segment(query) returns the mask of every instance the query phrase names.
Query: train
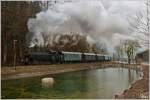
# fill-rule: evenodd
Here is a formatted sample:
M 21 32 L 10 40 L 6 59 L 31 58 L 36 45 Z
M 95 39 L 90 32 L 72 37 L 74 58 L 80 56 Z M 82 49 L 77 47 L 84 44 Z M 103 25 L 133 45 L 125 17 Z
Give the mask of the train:
M 62 63 L 72 63 L 79 62 L 83 63 L 86 62 L 84 63 L 91 62 L 106 61 L 111 61 L 111 56 L 107 55 L 100 54 L 90 53 L 73 52 L 67 52 L 63 51 L 59 52 L 54 51 L 56 52 L 31 52 L 27 54 L 24 55 L 23 60 L 22 59 L 23 64 L 28 65 L 33 64 L 31 65 L 36 64 L 47 64 Z

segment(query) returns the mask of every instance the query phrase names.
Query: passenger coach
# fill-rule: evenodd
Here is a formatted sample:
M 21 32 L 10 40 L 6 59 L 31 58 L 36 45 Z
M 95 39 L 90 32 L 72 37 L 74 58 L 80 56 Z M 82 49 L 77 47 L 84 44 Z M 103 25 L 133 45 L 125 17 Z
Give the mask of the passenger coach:
M 63 52 L 35 52 L 29 53 L 24 56 L 23 60 L 22 60 L 24 64 L 46 64 L 61 63 L 68 63 L 83 62 L 83 63 L 85 62 L 89 62 L 104 61 L 109 61 L 111 60 L 111 56 L 107 55 L 97 54 L 92 53 L 88 53 L 72 52 L 67 52 L 61 51 Z

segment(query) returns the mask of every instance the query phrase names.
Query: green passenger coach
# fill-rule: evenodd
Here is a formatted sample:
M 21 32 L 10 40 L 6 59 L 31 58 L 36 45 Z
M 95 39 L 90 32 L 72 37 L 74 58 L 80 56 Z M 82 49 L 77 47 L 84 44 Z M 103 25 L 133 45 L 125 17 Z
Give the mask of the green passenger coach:
M 82 59 L 82 53 L 74 52 L 62 52 L 62 53 L 64 56 L 64 62 L 80 62 Z

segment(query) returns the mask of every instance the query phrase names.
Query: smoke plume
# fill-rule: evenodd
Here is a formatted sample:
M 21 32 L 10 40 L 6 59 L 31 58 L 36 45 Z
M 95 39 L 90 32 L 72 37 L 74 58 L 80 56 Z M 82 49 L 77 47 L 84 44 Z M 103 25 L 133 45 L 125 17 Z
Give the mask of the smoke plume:
M 120 1 L 108 0 L 109 1 L 104 0 L 90 1 L 92 0 L 86 1 L 75 0 L 71 2 L 56 3 L 53 7 L 51 7 L 45 11 L 40 11 L 42 12 L 37 13 L 36 18 L 31 18 L 29 19 L 27 24 L 29 32 L 27 35 L 27 39 L 30 47 L 34 46 L 35 45 L 41 46 L 49 44 L 49 45 L 53 45 L 53 42 L 57 42 L 59 41 L 61 36 L 65 34 L 78 34 L 82 36 L 85 36 L 88 42 L 92 44 L 95 43 L 98 45 L 104 42 L 110 52 L 111 51 L 112 51 L 114 46 L 117 45 L 120 40 L 120 37 L 126 37 L 124 38 L 130 37 L 131 33 L 129 33 L 129 28 L 128 17 L 131 16 L 135 16 L 136 13 L 142 8 L 144 3 L 141 1 L 130 1 L 124 0 Z M 70 41 L 68 41 L 64 39 L 63 42 L 64 44 Z M 75 36 L 74 38 L 73 36 L 74 40 L 76 40 Z

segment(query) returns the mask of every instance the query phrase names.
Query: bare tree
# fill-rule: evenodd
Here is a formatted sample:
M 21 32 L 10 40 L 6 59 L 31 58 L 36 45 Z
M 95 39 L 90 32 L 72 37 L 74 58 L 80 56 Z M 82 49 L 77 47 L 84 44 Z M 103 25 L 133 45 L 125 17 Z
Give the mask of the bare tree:
M 13 49 L 13 40 L 18 40 L 17 44 L 16 45 L 16 55 L 19 55 L 16 58 L 16 64 L 17 66 L 20 62 L 21 56 L 22 58 L 22 54 L 26 49 L 26 42 L 25 44 L 26 39 L 25 37 L 27 32 L 28 32 L 27 26 L 26 24 L 28 20 L 28 18 L 33 17 L 37 14 L 36 13 L 40 11 L 41 9 L 37 4 L 39 3 L 37 2 L 22 1 L 24 2 L 18 1 L 2 1 L 1 4 L 1 21 L 2 25 L 1 29 L 1 34 L 2 42 L 1 40 L 2 50 L 2 66 L 4 65 L 6 66 L 13 65 L 13 56 L 14 52 L 12 51 Z M 10 53 L 11 52 L 13 53 Z
M 118 61 L 120 61 L 120 59 L 121 59 L 123 54 L 123 50 L 122 46 L 116 46 L 115 48 L 117 55 Z
M 129 28 L 131 32 L 135 32 L 139 34 L 136 36 L 136 37 L 139 42 L 143 45 L 145 46 L 149 46 L 150 41 L 149 43 L 150 26 L 150 0 L 147 0 L 145 4 L 145 9 L 143 9 L 143 11 L 137 13 L 136 16 L 132 17 L 131 16 L 128 20 L 131 27 Z
M 116 53 L 114 56 L 116 55 L 116 56 L 118 60 L 118 61 L 123 60 L 125 60 L 126 61 L 124 57 L 127 56 L 128 63 L 130 64 L 132 60 L 133 62 L 135 59 L 136 52 L 139 47 L 140 47 L 138 41 L 136 40 L 125 40 L 127 41 L 123 41 L 119 43 L 121 44 L 115 47 Z
M 128 62 L 130 65 L 131 61 L 134 61 L 137 49 L 140 47 L 138 42 L 134 40 L 126 40 L 124 44 L 125 46 L 125 52 L 128 58 Z
M 56 3 L 58 3 L 58 1 L 56 0 L 57 1 L 53 0 L 48 0 L 50 1 L 40 1 L 39 4 L 41 7 L 43 11 L 45 11 L 50 8 L 51 9 L 53 9 L 54 8 Z

